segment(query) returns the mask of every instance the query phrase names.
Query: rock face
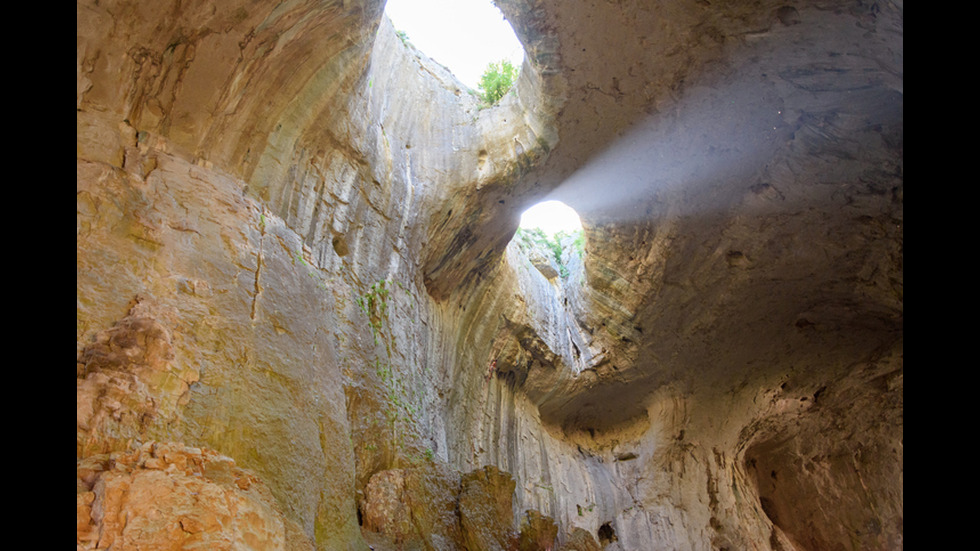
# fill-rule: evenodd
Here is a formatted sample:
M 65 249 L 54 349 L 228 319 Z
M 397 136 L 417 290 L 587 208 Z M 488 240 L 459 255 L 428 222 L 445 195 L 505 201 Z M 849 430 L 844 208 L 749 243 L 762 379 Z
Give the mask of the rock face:
M 78 548 L 339 549 L 774 549 L 902 549 L 903 534 L 903 4 L 848 0 L 725 4 L 683 0 L 619 2 L 502 0 L 498 2 L 528 53 L 515 92 L 486 110 L 446 70 L 397 37 L 379 1 L 77 3 L 77 262 L 76 331 Z M 584 247 L 566 247 L 561 268 L 512 241 L 521 211 L 546 197 L 575 207 L 584 225 Z
M 269 492 L 255 476 L 235 466 L 234 461 L 209 450 L 182 447 L 178 445 L 148 443 L 131 452 L 88 456 L 77 464 L 77 529 L 79 549 L 136 548 L 169 549 L 269 549 L 284 548 L 286 541 L 282 515 Z
M 510 532 L 513 516 L 513 494 L 516 484 L 511 476 L 491 465 L 463 476 L 459 499 L 460 523 L 464 533 L 464 545 L 466 549 L 482 550 L 501 549 L 512 547 L 517 534 Z
M 199 373 L 194 366 L 173 366 L 174 355 L 170 332 L 151 314 L 146 312 L 138 298 L 128 315 L 110 328 L 95 335 L 95 340 L 82 350 L 77 367 L 77 397 L 78 457 L 116 447 L 119 442 L 141 437 L 155 421 L 171 421 L 179 405 L 187 402 L 190 385 L 199 380 Z

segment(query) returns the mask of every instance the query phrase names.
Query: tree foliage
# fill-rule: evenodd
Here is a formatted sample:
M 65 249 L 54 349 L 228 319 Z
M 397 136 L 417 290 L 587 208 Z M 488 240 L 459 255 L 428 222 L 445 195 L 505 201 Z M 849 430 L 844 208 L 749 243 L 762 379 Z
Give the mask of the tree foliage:
M 517 78 L 519 71 L 509 60 L 502 60 L 488 64 L 487 68 L 481 77 L 479 85 L 482 101 L 488 106 L 494 105 L 510 90 Z
M 529 246 L 536 246 L 551 254 L 559 268 L 559 272 L 562 278 L 568 277 L 569 273 L 568 267 L 563 263 L 564 243 L 567 238 L 571 237 L 569 246 L 574 247 L 580 256 L 584 254 L 584 232 L 580 229 L 569 233 L 561 230 L 551 236 L 539 227 L 525 229 L 520 227 L 516 232 L 516 238 Z

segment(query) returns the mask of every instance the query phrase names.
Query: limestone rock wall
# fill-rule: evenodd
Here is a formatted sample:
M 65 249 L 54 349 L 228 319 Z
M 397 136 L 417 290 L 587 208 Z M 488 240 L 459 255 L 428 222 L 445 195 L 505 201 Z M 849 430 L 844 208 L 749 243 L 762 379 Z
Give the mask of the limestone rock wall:
M 77 465 L 79 548 L 147 548 L 270 549 L 285 548 L 287 537 L 281 511 L 267 489 L 254 475 L 237 467 L 233 460 L 209 450 L 149 442 L 132 451 L 88 456 Z
M 425 406 L 435 400 L 425 347 L 428 301 L 419 264 L 421 242 L 447 232 L 428 221 L 445 211 L 447 197 L 506 185 L 517 166 L 516 140 L 529 144 L 525 155 L 539 155 L 554 137 L 536 134 L 517 99 L 494 111 L 478 112 L 473 98 L 461 91 L 444 70 L 398 43 L 390 24 L 381 25 L 380 4 L 296 3 L 277 6 L 198 6 L 188 11 L 177 5 L 78 4 L 78 310 L 78 456 L 123 451 L 153 439 L 213 448 L 255 471 L 270 487 L 295 537 L 324 549 L 363 546 L 357 523 L 357 497 L 375 469 L 396 466 L 438 446 L 427 437 L 438 420 Z M 484 216 L 476 203 L 460 210 L 468 218 Z M 433 108 L 424 114 L 414 108 L 423 96 Z
M 529 53 L 517 87 L 498 107 L 483 110 L 446 70 L 397 38 L 378 1 L 294 2 L 79 2 L 77 6 L 77 379 L 78 546 L 208 544 L 218 548 L 357 549 L 395 545 L 432 549 L 893 549 L 902 547 L 902 207 L 902 4 L 893 2 L 821 2 L 716 6 L 703 2 L 499 2 Z M 546 279 L 511 240 L 521 210 L 548 195 L 576 207 L 586 227 L 585 255 L 569 257 L 570 275 Z
M 98 162 L 79 161 L 79 189 L 79 300 L 77 316 L 80 346 L 78 391 L 79 453 L 124 451 L 131 445 L 152 440 L 180 442 L 216 450 L 259 474 L 282 505 L 285 516 L 311 535 L 317 525 L 345 541 L 356 536 L 352 479 L 355 466 L 348 438 L 335 441 L 335 434 L 349 434 L 340 373 L 333 355 L 335 337 L 318 326 L 334 308 L 334 297 L 323 279 L 304 262 L 301 239 L 242 193 L 243 182 L 162 154 L 155 157 L 156 168 L 145 178 Z M 109 401 L 115 394 L 91 389 L 104 376 L 127 382 L 132 390 L 121 391 L 128 399 Z M 116 363 L 105 362 L 103 351 L 119 349 Z
M 587 392 L 601 383 L 590 360 L 572 351 L 585 333 L 569 310 L 561 307 L 565 289 L 548 280 L 511 246 L 506 270 L 500 270 L 490 292 L 466 302 L 478 313 L 461 316 L 465 342 L 446 348 L 458 351 L 457 364 L 486 373 L 482 380 L 455 379 L 449 402 L 467 404 L 446 413 L 461 418 L 452 425 L 469 429 L 449 436 L 450 453 L 461 471 L 489 462 L 517 475 L 515 516 L 529 510 L 543 511 L 569 530 L 579 528 L 600 538 L 604 529 L 612 549 L 674 548 L 679 549 L 750 548 L 763 545 L 773 549 L 902 548 L 902 341 L 888 340 L 870 352 L 859 341 L 771 378 L 762 377 L 719 391 L 702 382 L 671 382 L 644 396 L 642 418 L 609 426 L 587 426 L 602 419 L 556 415 L 575 392 Z M 623 392 L 606 407 L 629 407 L 630 393 Z

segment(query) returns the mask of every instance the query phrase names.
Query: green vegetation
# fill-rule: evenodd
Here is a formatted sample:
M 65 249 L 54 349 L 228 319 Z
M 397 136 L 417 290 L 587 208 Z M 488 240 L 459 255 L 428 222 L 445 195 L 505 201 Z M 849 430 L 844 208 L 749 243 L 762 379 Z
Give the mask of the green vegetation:
M 372 330 L 372 334 L 376 344 L 378 335 L 382 328 L 382 323 L 387 311 L 387 299 L 390 292 L 387 288 L 387 280 L 381 280 L 371 286 L 370 290 L 356 300 L 359 307 L 364 314 L 368 316 L 369 324 Z
M 302 250 L 299 250 L 294 253 L 293 262 L 293 266 L 298 260 L 303 266 L 309 267 L 309 262 L 308 264 L 303 255 Z
M 584 233 L 581 229 L 570 233 L 560 231 L 551 236 L 547 234 L 540 228 L 527 229 L 519 228 L 514 236 L 527 246 L 532 245 L 550 251 L 559 269 L 560 276 L 565 279 L 569 274 L 568 268 L 562 261 L 563 251 L 562 242 L 568 238 L 573 237 L 572 245 L 581 257 L 584 253 Z
M 408 36 L 406 32 L 401 30 L 395 30 L 396 34 L 403 43 L 407 46 L 411 44 L 409 40 Z
M 502 60 L 498 62 L 493 62 L 489 64 L 480 79 L 479 87 L 482 92 L 480 97 L 484 105 L 489 107 L 496 104 L 511 88 L 516 81 L 519 71 L 509 60 Z
M 321 273 L 319 269 L 309 263 L 305 258 L 302 249 L 293 252 L 292 263 L 295 267 L 297 261 L 302 265 L 308 269 L 307 275 L 316 282 L 317 287 L 328 291 L 328 280 Z M 261 222 L 263 225 L 263 232 L 265 222 L 263 214 L 262 216 Z M 329 282 L 333 282 L 333 278 L 330 278 Z
M 391 292 L 395 290 L 395 285 L 411 298 L 412 294 L 400 281 L 380 280 L 369 287 L 368 291 L 356 298 L 356 302 L 361 312 L 366 316 L 376 345 L 384 345 L 383 351 L 379 348 L 373 364 L 379 386 L 379 396 L 385 405 L 385 419 L 390 436 L 392 448 L 399 454 L 405 454 L 406 439 L 414 432 L 412 428 L 422 409 L 422 392 L 418 389 L 411 389 L 406 384 L 405 373 L 399 370 L 393 359 L 394 336 L 390 327 L 385 328 L 392 296 Z M 409 454 L 401 456 L 410 460 L 414 457 Z
M 357 302 L 362 312 L 371 317 L 379 317 L 385 315 L 387 308 L 387 298 L 390 292 L 387 288 L 387 280 L 381 280 L 372 285 L 369 291 L 363 295 L 357 298 Z
M 545 490 L 549 492 L 554 493 L 554 491 L 553 487 L 549 484 L 542 480 L 542 483 L 534 482 L 533 485 L 537 487 Z
M 574 237 L 573 244 L 577 252 L 580 257 L 584 256 L 584 249 L 585 243 L 584 232 L 583 230 L 579 230 L 573 233 Z

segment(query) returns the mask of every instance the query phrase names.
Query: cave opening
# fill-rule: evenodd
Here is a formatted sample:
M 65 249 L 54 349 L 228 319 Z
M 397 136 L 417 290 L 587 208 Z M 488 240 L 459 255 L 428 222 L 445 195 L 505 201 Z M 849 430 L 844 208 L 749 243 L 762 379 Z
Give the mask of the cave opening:
M 597 532 L 598 539 L 601 546 L 604 547 L 618 540 L 614 530 L 609 522 L 608 522 L 601 525 Z
M 585 237 L 581 221 L 575 210 L 560 201 L 548 200 L 537 204 L 525 210 L 521 217 L 520 224 L 511 242 L 529 253 L 529 259 L 547 279 L 554 282 L 566 279 L 572 272 L 581 267 L 585 252 Z
M 549 200 L 537 204 L 524 211 L 521 217 L 520 228 L 524 230 L 532 230 L 537 227 L 542 230 L 544 234 L 552 238 L 560 232 L 570 235 L 582 231 L 581 221 L 576 211 L 561 201 Z
M 506 61 L 519 71 L 524 61 L 524 48 L 516 36 L 513 29 L 501 12 L 490 0 L 387 0 L 384 12 L 403 41 L 410 43 L 430 57 L 450 70 L 458 80 L 473 90 L 478 89 L 481 77 L 490 64 Z

